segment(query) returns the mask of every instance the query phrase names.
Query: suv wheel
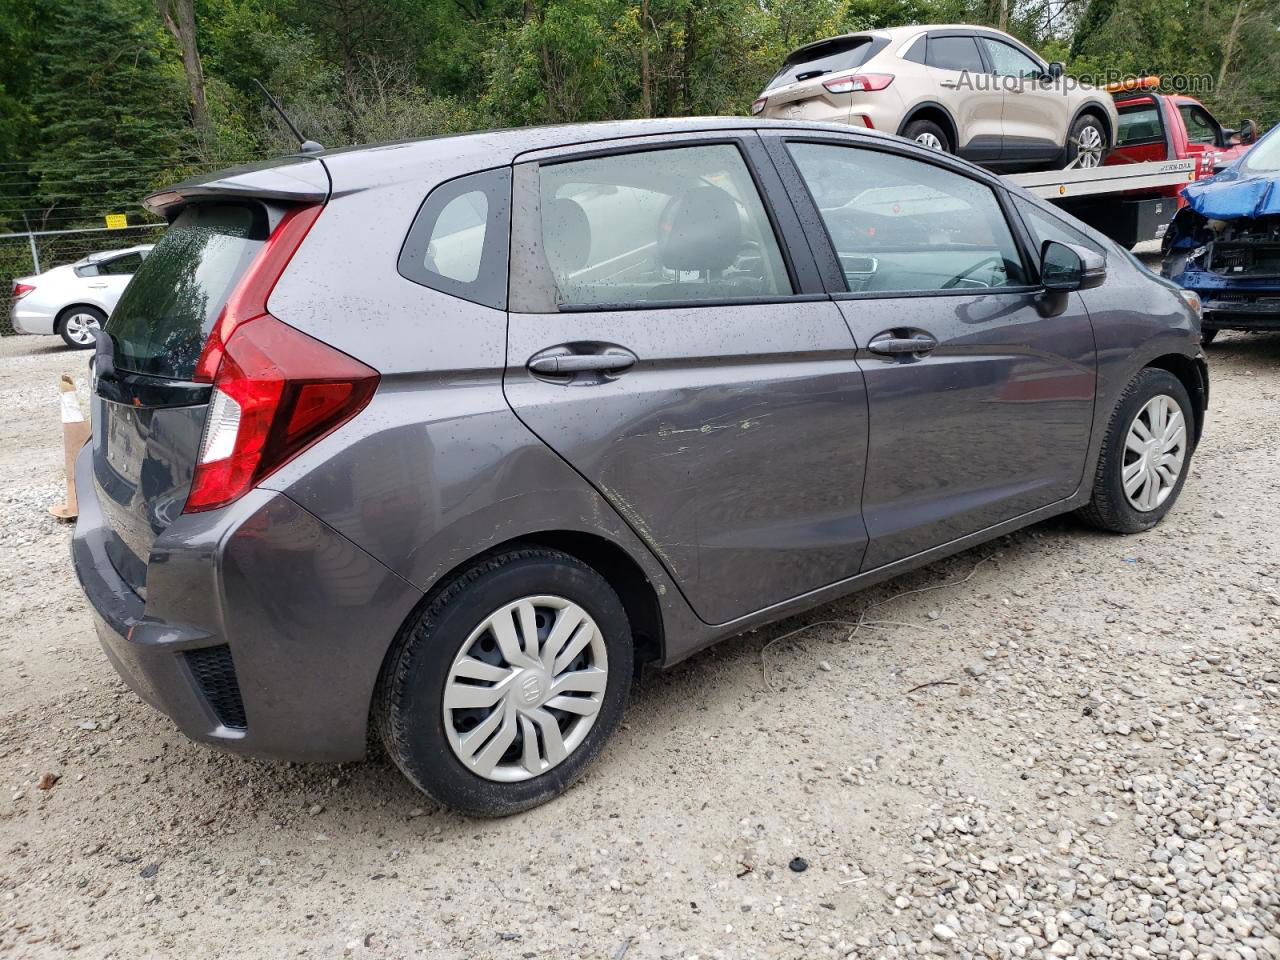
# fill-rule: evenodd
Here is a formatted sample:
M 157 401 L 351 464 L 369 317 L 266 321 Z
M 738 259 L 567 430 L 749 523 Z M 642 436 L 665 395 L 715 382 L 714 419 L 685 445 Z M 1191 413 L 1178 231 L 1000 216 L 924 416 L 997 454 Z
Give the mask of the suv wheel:
M 1184 385 L 1166 370 L 1147 368 L 1139 373 L 1124 392 L 1110 420 L 1095 473 L 1091 502 L 1079 512 L 1083 519 L 1101 529 L 1121 533 L 1134 533 L 1152 528 L 1168 513 L 1183 487 L 1193 449 L 1194 410 Z
M 953 152 L 953 147 L 945 131 L 936 123 L 926 120 L 914 120 L 903 129 L 903 136 L 925 147 L 947 153 Z
M 56 330 L 68 346 L 74 349 L 90 349 L 96 344 L 95 332 L 101 328 L 106 319 L 105 313 L 91 306 L 77 306 L 66 311 L 57 321 Z
M 1069 133 L 1063 156 L 1062 165 L 1064 169 L 1078 159 L 1077 168 L 1094 168 L 1102 165 L 1108 153 L 1108 139 L 1103 122 L 1091 114 L 1084 114 L 1074 122 Z
M 455 809 L 481 816 L 502 816 L 533 807 L 561 793 L 579 777 L 620 721 L 632 678 L 633 648 L 629 623 L 620 600 L 605 579 L 571 555 L 530 547 L 486 558 L 452 580 L 402 632 L 384 667 L 375 703 L 375 718 L 386 750 L 405 775 L 425 794 Z

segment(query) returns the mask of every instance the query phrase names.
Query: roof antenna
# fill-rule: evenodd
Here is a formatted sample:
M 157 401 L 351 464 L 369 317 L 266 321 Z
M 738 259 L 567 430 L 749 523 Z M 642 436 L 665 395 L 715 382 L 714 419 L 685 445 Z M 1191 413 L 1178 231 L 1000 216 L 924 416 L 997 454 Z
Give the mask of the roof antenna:
M 253 78 L 253 82 L 258 86 L 269 103 L 281 117 L 286 125 L 300 144 L 300 152 L 305 153 L 321 152 L 324 148 L 318 142 L 304 138 L 296 126 L 289 117 L 280 103 L 257 78 Z

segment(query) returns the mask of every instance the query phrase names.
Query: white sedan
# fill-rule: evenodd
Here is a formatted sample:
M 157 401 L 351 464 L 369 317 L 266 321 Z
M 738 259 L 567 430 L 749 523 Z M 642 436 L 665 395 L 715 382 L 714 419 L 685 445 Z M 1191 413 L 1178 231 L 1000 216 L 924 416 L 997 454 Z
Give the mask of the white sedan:
M 34 276 L 19 278 L 14 282 L 12 322 L 16 333 L 58 335 L 72 348 L 87 349 L 95 344 L 94 332 L 104 324 L 131 278 L 153 247 L 149 244 L 92 254 L 73 264 L 56 267 Z

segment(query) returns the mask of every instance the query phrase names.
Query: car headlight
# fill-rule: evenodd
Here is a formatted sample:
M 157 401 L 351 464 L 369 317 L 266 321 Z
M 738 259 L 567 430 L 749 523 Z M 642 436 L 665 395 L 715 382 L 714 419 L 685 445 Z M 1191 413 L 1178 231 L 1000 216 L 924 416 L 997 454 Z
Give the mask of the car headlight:
M 1187 289 L 1179 289 L 1179 294 L 1186 304 L 1196 313 L 1197 317 L 1202 318 L 1203 314 L 1202 302 L 1199 294 L 1194 291 Z

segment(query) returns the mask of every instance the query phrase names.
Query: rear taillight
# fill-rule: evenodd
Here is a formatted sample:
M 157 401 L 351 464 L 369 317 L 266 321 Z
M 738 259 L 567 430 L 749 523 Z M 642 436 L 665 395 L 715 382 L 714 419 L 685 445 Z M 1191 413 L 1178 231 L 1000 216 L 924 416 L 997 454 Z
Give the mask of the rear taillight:
M 894 76 L 886 74 L 857 74 L 824 81 L 823 85 L 829 92 L 839 94 L 883 90 L 892 83 Z
M 285 214 L 244 274 L 218 316 L 198 360 L 193 378 L 196 382 L 213 383 L 224 350 L 232 334 L 239 326 L 265 314 L 267 300 L 272 290 L 323 208 L 320 204 L 292 209 Z
M 193 379 L 213 386 L 198 458 L 184 513 L 200 512 L 228 505 L 312 444 L 355 416 L 369 401 L 379 381 L 378 371 L 278 320 L 265 310 L 269 295 L 323 207 L 318 205 L 293 209 L 283 217 L 226 302 L 201 353 Z
M 759 115 L 764 109 L 767 104 L 767 97 L 760 97 L 753 101 L 751 105 L 751 116 Z
M 12 300 L 17 301 L 35 290 L 35 286 L 15 282 L 12 293 Z
M 196 468 L 184 512 L 191 513 L 214 509 L 232 502 L 302 451 L 359 413 L 371 398 L 379 380 L 378 372 L 362 363 L 267 314 L 241 324 L 221 349 L 221 360 L 214 383 Z

